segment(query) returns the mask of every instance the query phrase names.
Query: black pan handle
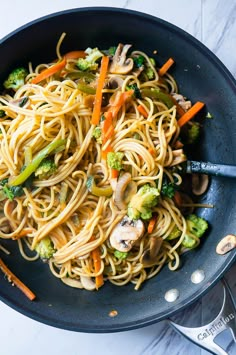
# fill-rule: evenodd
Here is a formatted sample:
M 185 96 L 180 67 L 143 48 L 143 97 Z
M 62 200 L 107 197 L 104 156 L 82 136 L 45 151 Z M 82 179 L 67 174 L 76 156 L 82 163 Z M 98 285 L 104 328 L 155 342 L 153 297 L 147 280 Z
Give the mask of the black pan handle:
M 187 162 L 186 172 L 189 173 L 200 173 L 210 175 L 221 176 L 225 177 L 236 178 L 236 166 L 233 165 L 217 164 L 212 163 L 208 162 L 188 161 Z

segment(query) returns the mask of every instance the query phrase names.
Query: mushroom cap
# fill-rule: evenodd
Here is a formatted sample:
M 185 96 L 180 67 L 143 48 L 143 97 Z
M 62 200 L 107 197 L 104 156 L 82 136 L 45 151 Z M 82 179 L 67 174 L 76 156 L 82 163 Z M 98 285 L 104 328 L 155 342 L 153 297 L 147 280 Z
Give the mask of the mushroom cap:
M 110 65 L 109 72 L 115 74 L 126 74 L 130 72 L 133 68 L 134 62 L 132 58 L 126 58 L 126 55 L 131 45 L 128 44 L 124 45 L 120 43 L 117 48 L 112 61 Z
M 143 235 L 145 230 L 144 224 L 141 219 L 135 220 L 133 220 L 126 216 L 120 221 L 119 225 L 118 223 L 115 227 L 111 233 L 110 238 L 110 243 L 113 248 L 117 250 L 122 252 L 126 252 L 130 250 L 135 242 Z
M 217 255 L 218 254 L 223 255 L 235 248 L 236 248 L 236 236 L 232 234 L 230 234 L 221 239 L 221 240 L 218 244 L 216 248 Z
M 117 207 L 121 210 L 126 208 L 133 194 L 137 193 L 137 186 L 135 182 L 131 181 L 131 174 L 127 172 L 126 172 L 119 177 L 115 190 L 114 197 L 114 202 Z
M 206 192 L 209 183 L 209 179 L 208 175 L 204 174 L 192 174 L 192 190 L 193 194 L 194 194 L 199 196 Z

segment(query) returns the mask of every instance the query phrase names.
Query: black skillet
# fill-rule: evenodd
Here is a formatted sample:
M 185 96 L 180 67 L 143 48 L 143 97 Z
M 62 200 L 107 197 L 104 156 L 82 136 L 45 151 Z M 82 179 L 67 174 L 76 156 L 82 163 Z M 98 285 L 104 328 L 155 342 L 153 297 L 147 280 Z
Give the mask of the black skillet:
M 235 259 L 235 251 L 223 256 L 216 255 L 215 249 L 218 242 L 223 236 L 236 231 L 236 206 L 235 201 L 236 185 L 233 179 L 213 177 L 207 194 L 202 198 L 202 202 L 214 204 L 215 209 L 199 209 L 198 213 L 209 221 L 211 227 L 200 248 L 182 256 L 182 266 L 177 272 L 170 272 L 166 266 L 159 275 L 145 283 L 140 291 L 134 291 L 133 286 L 117 287 L 108 283 L 97 292 L 91 292 L 69 288 L 52 276 L 47 265 L 40 262 L 29 263 L 20 257 L 16 244 L 5 241 L 1 243 L 12 251 L 11 256 L 1 256 L 9 266 L 37 295 L 37 301 L 30 302 L 0 274 L 0 299 L 18 311 L 34 319 L 56 327 L 78 331 L 91 332 L 111 332 L 131 329 L 148 325 L 166 318 L 181 310 L 207 292 L 222 276 Z M 85 48 L 89 46 L 105 49 L 120 42 L 133 44 L 133 48 L 140 49 L 152 56 L 155 49 L 159 52 L 155 57 L 159 66 L 170 56 L 175 59 L 176 64 L 172 72 L 178 82 L 180 91 L 194 102 L 198 100 L 206 103 L 206 110 L 215 118 L 203 120 L 204 131 L 198 150 L 191 155 L 193 159 L 236 165 L 236 142 L 235 138 L 236 128 L 235 116 L 236 112 L 236 84 L 232 76 L 218 59 L 201 43 L 182 30 L 162 20 L 137 12 L 112 8 L 81 8 L 62 12 L 44 17 L 20 28 L 3 39 L 0 43 L 1 71 L 0 76 L 1 83 L 10 70 L 20 65 L 25 65 L 31 60 L 34 64 L 50 61 L 55 58 L 55 46 L 62 32 L 68 33 L 62 45 L 62 52 Z M 197 285 L 189 281 L 192 272 L 200 268 L 204 271 L 206 276 L 203 282 Z M 165 302 L 164 294 L 171 288 L 178 288 L 180 297 L 173 303 Z M 119 314 L 112 318 L 108 314 L 115 309 Z

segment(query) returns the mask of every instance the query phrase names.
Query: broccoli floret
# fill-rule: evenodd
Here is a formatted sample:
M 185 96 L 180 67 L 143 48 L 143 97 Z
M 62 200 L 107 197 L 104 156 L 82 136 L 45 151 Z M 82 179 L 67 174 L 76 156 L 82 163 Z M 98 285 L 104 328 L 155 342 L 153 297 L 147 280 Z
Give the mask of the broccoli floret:
M 142 55 L 140 55 L 136 57 L 133 57 L 134 64 L 137 68 L 141 67 L 144 63 L 145 59 Z
M 47 178 L 55 172 L 56 172 L 57 168 L 57 167 L 53 160 L 48 159 L 44 159 L 40 164 L 36 170 L 34 175 L 40 179 L 45 179 Z
M 182 242 L 182 245 L 187 248 L 191 249 L 197 246 L 197 240 L 190 235 L 192 235 L 196 237 L 197 238 L 201 238 L 205 232 L 208 228 L 208 222 L 204 219 L 195 215 L 196 214 L 190 214 L 186 219 L 187 225 L 187 229 L 186 234 Z
M 175 225 L 171 232 L 167 238 L 167 240 L 170 240 L 175 239 L 180 237 L 182 232 L 181 231 L 176 225 Z
M 52 257 L 56 250 L 55 250 L 52 242 L 50 238 L 48 237 L 46 237 L 44 238 L 36 244 L 35 250 L 36 250 L 40 257 L 40 258 L 45 259 L 49 259 Z
M 17 68 L 10 73 L 8 77 L 4 82 L 3 84 L 6 89 L 12 89 L 16 91 L 17 90 L 22 86 L 23 86 L 25 81 L 25 77 L 28 75 L 28 71 L 25 68 L 21 67 L 19 68 Z
M 162 186 L 161 191 L 161 193 L 162 195 L 171 199 L 173 198 L 176 190 L 177 190 L 177 186 L 174 182 L 170 182 L 166 176 L 166 174 L 163 178 Z
M 146 74 L 149 80 L 150 80 L 154 79 L 155 75 L 155 74 L 152 68 L 151 67 L 147 67 L 146 71 L 145 69 L 145 74 Z
M 186 218 L 187 224 L 187 229 L 198 238 L 202 237 L 205 232 L 208 228 L 208 224 L 206 220 L 202 218 L 195 215 L 196 214 L 191 214 Z
M 96 139 L 97 143 L 102 144 L 102 133 L 101 128 L 97 126 L 94 130 L 92 136 Z
M 157 205 L 158 201 L 159 192 L 157 188 L 153 187 L 148 184 L 144 184 L 138 191 L 131 199 L 128 206 L 128 217 L 134 220 L 141 218 L 145 220 L 151 218 L 152 216 L 152 207 L 154 207 Z
M 119 259 L 123 260 L 127 258 L 128 254 L 128 252 L 123 252 L 116 250 L 115 249 L 114 256 L 118 259 Z
M 199 123 L 195 122 L 192 122 L 191 126 L 188 128 L 187 133 L 187 138 L 186 142 L 187 144 L 191 144 L 195 143 L 198 139 L 200 134 L 200 127 Z
M 123 156 L 124 158 L 124 153 L 120 152 L 109 152 L 107 155 L 107 163 L 109 167 L 113 169 L 120 170 L 123 168 L 122 162 Z
M 83 71 L 92 70 L 96 70 L 98 67 L 98 63 L 95 62 L 99 59 L 99 58 L 103 56 L 103 52 L 102 54 L 98 49 L 99 48 L 90 49 L 92 48 L 87 48 L 85 52 L 87 53 L 87 56 L 84 58 L 79 58 L 77 64 L 78 68 Z

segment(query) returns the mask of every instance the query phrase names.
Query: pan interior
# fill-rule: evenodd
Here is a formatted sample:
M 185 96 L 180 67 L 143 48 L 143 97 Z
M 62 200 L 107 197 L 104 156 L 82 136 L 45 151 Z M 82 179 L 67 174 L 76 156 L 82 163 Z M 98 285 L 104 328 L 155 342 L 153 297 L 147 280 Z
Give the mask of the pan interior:
M 235 116 L 236 110 L 236 85 L 231 75 L 215 56 L 199 42 L 188 34 L 172 25 L 148 15 L 126 10 L 103 8 L 84 8 L 60 13 L 46 17 L 21 28 L 2 40 L 0 46 L 1 58 L 1 82 L 12 68 L 25 64 L 31 61 L 35 64 L 52 60 L 55 56 L 56 43 L 63 31 L 67 33 L 61 51 L 65 52 L 80 48 L 92 47 L 107 48 L 120 42 L 132 44 L 134 48 L 143 50 L 151 56 L 154 50 L 158 51 L 157 61 L 160 65 L 170 56 L 175 59 L 176 65 L 172 72 L 179 85 L 179 91 L 194 102 L 198 100 L 206 103 L 206 110 L 215 118 L 203 120 L 204 131 L 198 151 L 193 154 L 194 158 L 219 163 L 236 164 L 235 154 L 236 148 L 235 134 L 236 130 Z M 214 209 L 199 209 L 198 213 L 209 221 L 211 227 L 209 232 L 198 249 L 182 256 L 182 268 L 172 273 L 166 266 L 159 275 L 145 283 L 140 291 L 134 291 L 132 285 L 117 287 L 107 283 L 99 292 L 91 292 L 69 288 L 51 275 L 48 266 L 40 262 L 29 263 L 21 258 L 14 242 L 3 242 L 13 253 L 4 259 L 12 270 L 17 270 L 17 274 L 37 295 L 37 301 L 32 303 L 27 300 L 0 275 L 1 281 L 0 297 L 5 302 L 22 313 L 40 321 L 60 328 L 90 332 L 106 332 L 126 330 L 150 324 L 167 317 L 195 300 L 220 278 L 235 256 L 234 252 L 225 256 L 218 256 L 215 252 L 216 243 L 224 236 L 235 231 L 236 227 L 234 196 L 236 192 L 236 186 L 233 180 L 221 178 L 212 178 L 210 187 L 202 202 L 214 204 Z M 197 269 L 203 269 L 206 277 L 200 285 L 193 285 L 190 279 L 191 273 Z M 166 302 L 163 295 L 171 288 L 178 288 L 180 295 L 174 303 Z M 109 315 L 111 310 L 116 310 L 119 314 L 112 319 Z

